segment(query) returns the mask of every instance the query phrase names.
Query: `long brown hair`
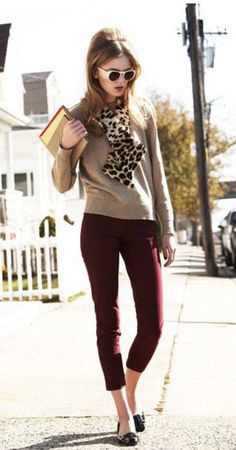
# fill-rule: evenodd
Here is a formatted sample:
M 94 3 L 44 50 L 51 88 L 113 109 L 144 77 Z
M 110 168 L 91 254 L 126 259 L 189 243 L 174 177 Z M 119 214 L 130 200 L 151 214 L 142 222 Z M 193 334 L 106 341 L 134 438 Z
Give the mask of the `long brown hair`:
M 103 28 L 94 35 L 91 39 L 87 54 L 86 65 L 86 71 L 87 91 L 80 103 L 80 109 L 83 115 L 83 119 L 88 130 L 97 135 L 101 135 L 101 127 L 96 118 L 103 107 L 105 102 L 104 92 L 98 81 L 94 76 L 96 67 L 101 65 L 114 58 L 123 56 L 127 56 L 136 72 L 135 78 L 128 82 L 127 88 L 124 95 L 124 102 L 128 105 L 130 116 L 141 128 L 145 128 L 145 119 L 141 100 L 135 93 L 135 83 L 141 72 L 141 68 L 140 64 L 135 56 L 134 50 L 126 38 L 118 28 Z

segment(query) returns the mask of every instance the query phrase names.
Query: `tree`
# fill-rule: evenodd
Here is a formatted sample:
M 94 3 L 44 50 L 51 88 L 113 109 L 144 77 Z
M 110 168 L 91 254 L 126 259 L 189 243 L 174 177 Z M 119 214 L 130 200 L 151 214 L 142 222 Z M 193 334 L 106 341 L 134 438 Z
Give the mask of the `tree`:
M 158 130 L 160 142 L 166 174 L 174 211 L 185 215 L 192 221 L 198 221 L 200 217 L 200 204 L 198 182 L 196 159 L 196 155 L 194 145 L 195 140 L 193 119 L 189 117 L 188 112 L 180 105 L 174 106 L 168 98 L 164 100 L 154 96 L 154 104 L 156 109 Z M 208 143 L 208 177 L 210 204 L 212 209 L 216 199 L 221 196 L 224 188 L 217 177 L 217 171 L 221 163 L 217 160 L 216 156 L 226 151 L 233 142 L 226 138 L 215 125 L 209 128 Z

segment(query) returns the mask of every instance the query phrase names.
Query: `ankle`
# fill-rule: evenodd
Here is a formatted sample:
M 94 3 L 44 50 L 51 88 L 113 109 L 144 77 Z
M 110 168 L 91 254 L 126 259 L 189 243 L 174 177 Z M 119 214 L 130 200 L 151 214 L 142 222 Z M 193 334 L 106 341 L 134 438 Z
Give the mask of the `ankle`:
M 135 432 L 135 426 L 133 417 L 131 414 L 131 417 L 125 418 L 123 418 L 119 417 L 118 428 L 117 430 L 118 434 L 123 435 L 130 432 Z
M 127 412 L 128 413 L 119 413 L 118 415 L 118 419 L 120 423 L 127 422 L 131 419 L 132 415 Z
M 131 393 L 127 392 L 127 400 L 129 407 L 129 408 L 132 413 L 132 415 L 137 414 L 138 412 L 138 406 L 135 395 L 135 392 Z

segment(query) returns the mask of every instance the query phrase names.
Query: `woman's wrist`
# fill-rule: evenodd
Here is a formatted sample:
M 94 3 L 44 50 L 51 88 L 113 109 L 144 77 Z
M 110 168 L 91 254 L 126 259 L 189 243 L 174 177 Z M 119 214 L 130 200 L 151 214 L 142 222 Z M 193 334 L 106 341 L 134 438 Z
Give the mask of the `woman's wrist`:
M 176 236 L 175 232 L 163 232 L 162 235 L 164 236 L 165 235 L 174 236 L 175 237 Z
M 59 143 L 59 147 L 64 150 L 70 150 L 74 147 L 65 147 L 62 142 L 62 140 L 60 140 Z

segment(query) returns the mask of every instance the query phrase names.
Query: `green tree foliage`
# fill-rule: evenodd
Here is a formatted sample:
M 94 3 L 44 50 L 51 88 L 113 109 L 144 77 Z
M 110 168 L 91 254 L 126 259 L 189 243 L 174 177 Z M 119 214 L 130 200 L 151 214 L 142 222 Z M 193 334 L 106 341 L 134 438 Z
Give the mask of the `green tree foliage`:
M 194 146 L 195 139 L 193 119 L 189 117 L 188 113 L 181 105 L 175 106 L 168 100 L 156 98 L 154 101 L 157 117 L 158 131 L 165 169 L 166 174 L 174 211 L 185 215 L 191 220 L 198 220 L 200 215 L 200 205 L 196 157 Z M 223 136 L 217 127 L 214 126 L 208 129 L 208 141 L 209 145 L 207 149 L 208 173 L 208 179 L 210 204 L 213 209 L 215 200 L 221 196 L 223 188 L 217 177 L 217 172 L 221 163 L 217 160 L 217 156 L 224 152 L 232 145 L 232 141 Z

